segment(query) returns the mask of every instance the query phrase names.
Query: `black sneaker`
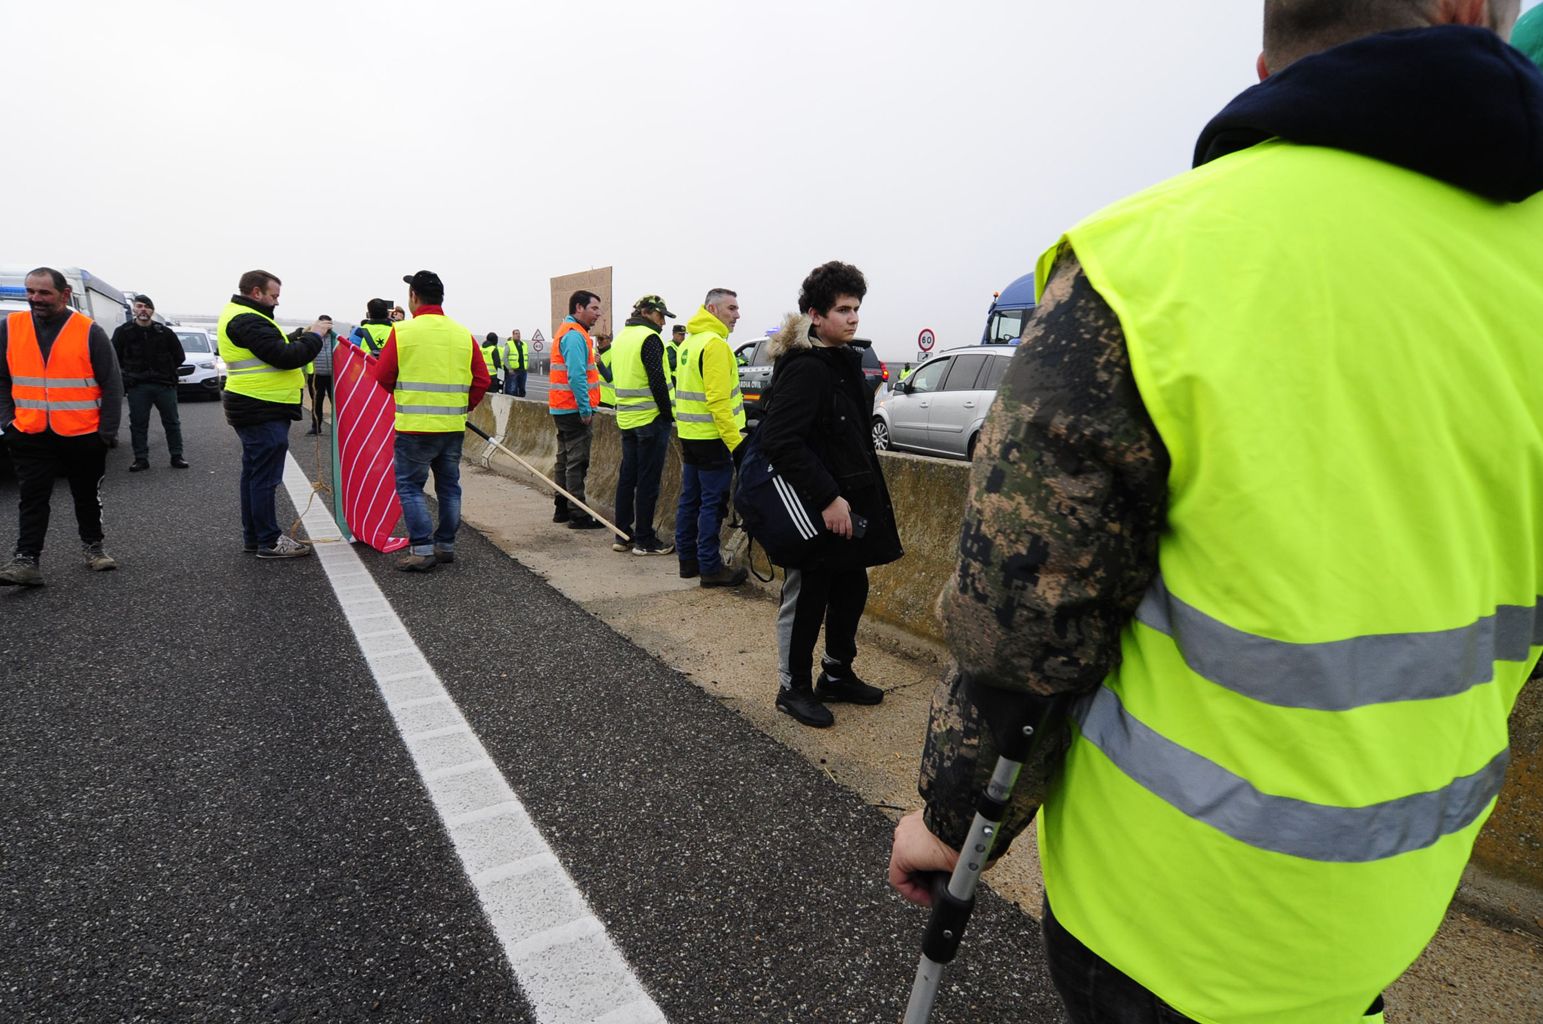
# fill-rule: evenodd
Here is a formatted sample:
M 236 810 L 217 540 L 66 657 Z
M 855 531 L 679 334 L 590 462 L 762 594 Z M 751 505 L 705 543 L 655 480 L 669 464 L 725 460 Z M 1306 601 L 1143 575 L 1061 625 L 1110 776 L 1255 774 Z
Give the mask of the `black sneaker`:
M 834 716 L 831 711 L 818 701 L 808 689 L 798 689 L 780 688 L 774 704 L 778 710 L 789 715 L 802 724 L 816 728 L 828 728 L 834 724 Z
M 731 569 L 726 565 L 713 572 L 700 575 L 699 586 L 706 588 L 711 587 L 731 587 L 741 585 L 748 577 L 748 571 L 743 567 Z
M 259 549 L 259 545 L 255 543 L 244 543 L 243 548 L 243 553 L 255 555 Z
M 178 469 L 185 469 L 190 468 L 190 464 L 180 455 L 171 457 L 170 462 L 170 467 Z
M 587 514 L 571 517 L 568 523 L 568 528 L 574 530 L 586 530 L 603 529 L 605 525 Z
M 129 467 L 129 472 L 133 473 L 147 470 L 151 467 L 147 460 L 136 459 Z
M 570 522 L 570 511 L 566 508 L 556 508 L 551 522 L 559 524 Z
M 695 561 L 683 561 L 679 562 L 679 577 L 683 579 L 689 579 L 698 577 L 699 573 L 699 564 Z
M 612 543 L 612 551 L 619 553 L 629 553 L 632 549 L 632 544 L 619 538 Z
M 666 543 L 657 539 L 637 544 L 631 548 L 631 553 L 636 556 L 660 556 L 672 554 L 675 550 L 673 543 Z
M 865 705 L 876 705 L 882 701 L 884 694 L 882 689 L 865 683 L 853 674 L 842 676 L 833 676 L 823 670 L 815 684 L 814 693 L 819 702 L 841 702 Z

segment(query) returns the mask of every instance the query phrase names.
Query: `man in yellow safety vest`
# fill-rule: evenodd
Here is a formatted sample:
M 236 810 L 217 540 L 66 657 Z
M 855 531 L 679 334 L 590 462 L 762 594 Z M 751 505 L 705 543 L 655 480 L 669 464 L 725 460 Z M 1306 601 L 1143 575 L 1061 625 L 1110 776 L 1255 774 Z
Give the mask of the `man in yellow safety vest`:
M 1100 210 L 1072 228 L 1039 261 L 1039 302 L 980 438 L 956 571 L 941 608 L 960 674 L 937 695 L 920 788 L 926 805 L 897 826 L 889 878 L 910 899 L 929 902 L 924 873 L 951 868 L 997 742 L 1053 694 L 1074 698 L 1068 718 L 1031 762 L 999 835 L 1010 840 L 1041 804 L 1038 833 L 1046 892 L 1044 929 L 1051 975 L 1074 1021 L 1188 1020 L 1209 1024 L 1339 1024 L 1382 1019 L 1381 995 L 1434 936 L 1506 773 L 1508 714 L 1543 650 L 1543 414 L 1531 382 L 1543 381 L 1543 276 L 1534 271 L 1543 215 L 1543 75 L 1505 42 L 1518 0 L 1265 0 L 1260 80 L 1215 117 L 1198 140 L 1194 170 Z
M 612 550 L 643 556 L 673 553 L 675 545 L 658 539 L 654 518 L 673 417 L 664 345 L 658 333 L 667 318 L 675 317 L 659 295 L 647 295 L 635 302 L 632 313 L 610 349 L 617 423 L 621 436 L 621 459 L 616 496 L 617 525 L 628 535 L 615 537 Z
M 409 287 L 408 305 L 413 318 L 396 324 L 373 370 L 377 384 L 392 393 L 395 401 L 395 482 L 411 546 L 397 567 L 405 572 L 426 572 L 455 561 L 454 544 L 460 521 L 459 468 L 467 415 L 489 389 L 491 379 L 479 345 L 469 330 L 443 313 L 444 285 L 435 272 L 422 270 L 402 278 Z M 423 487 L 432 470 L 440 519 L 436 530 L 428 509 Z

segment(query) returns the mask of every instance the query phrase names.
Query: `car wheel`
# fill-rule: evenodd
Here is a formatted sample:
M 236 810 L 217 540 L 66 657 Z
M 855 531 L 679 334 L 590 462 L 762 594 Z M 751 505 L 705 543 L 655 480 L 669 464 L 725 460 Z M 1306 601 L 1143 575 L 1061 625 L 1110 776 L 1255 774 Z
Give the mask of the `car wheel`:
M 967 445 L 966 456 L 967 460 L 974 461 L 979 434 L 978 433 L 970 437 Z
M 891 446 L 888 424 L 880 417 L 874 417 L 872 424 L 872 436 L 875 449 L 879 451 L 890 450 Z

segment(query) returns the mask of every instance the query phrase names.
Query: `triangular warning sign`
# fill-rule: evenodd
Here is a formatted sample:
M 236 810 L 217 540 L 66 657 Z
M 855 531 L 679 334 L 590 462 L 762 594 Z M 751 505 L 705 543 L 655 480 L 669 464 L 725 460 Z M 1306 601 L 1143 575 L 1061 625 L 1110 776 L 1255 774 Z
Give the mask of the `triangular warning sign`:
M 531 339 L 533 341 L 546 341 L 539 327 L 534 333 Z

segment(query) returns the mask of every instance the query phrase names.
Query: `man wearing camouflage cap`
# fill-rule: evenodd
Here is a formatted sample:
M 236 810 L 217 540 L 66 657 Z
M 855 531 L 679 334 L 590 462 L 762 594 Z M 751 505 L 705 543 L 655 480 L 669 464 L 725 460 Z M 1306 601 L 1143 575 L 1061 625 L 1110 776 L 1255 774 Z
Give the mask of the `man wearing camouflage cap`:
M 664 344 L 659 334 L 666 318 L 674 318 L 661 296 L 647 295 L 635 302 L 632 314 L 609 349 L 617 422 L 622 438 L 622 457 L 616 496 L 617 525 L 631 536 L 614 538 L 613 550 L 641 556 L 671 554 L 675 545 L 659 540 L 654 520 L 662 472 L 673 420 Z

